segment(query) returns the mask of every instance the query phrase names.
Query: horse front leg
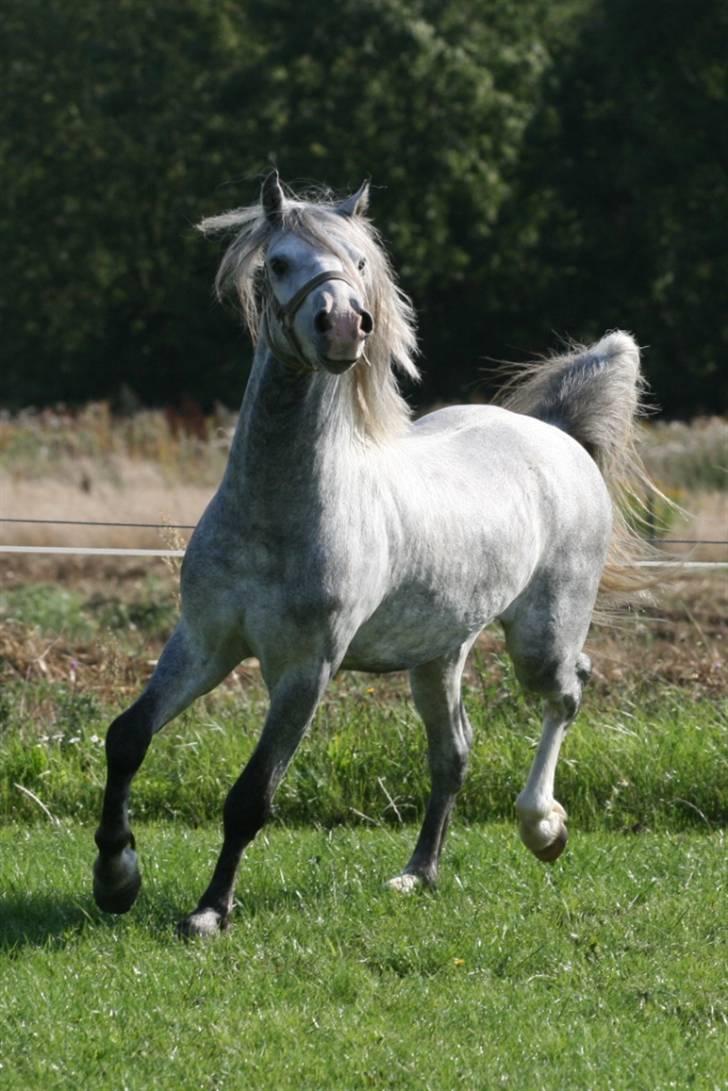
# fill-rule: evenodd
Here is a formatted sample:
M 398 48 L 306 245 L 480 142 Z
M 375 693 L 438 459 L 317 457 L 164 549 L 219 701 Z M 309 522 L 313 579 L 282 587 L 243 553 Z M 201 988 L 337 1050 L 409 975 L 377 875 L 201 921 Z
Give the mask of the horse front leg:
M 139 892 L 141 881 L 134 839 L 129 822 L 128 808 L 131 783 L 142 763 L 154 734 L 189 705 L 196 697 L 214 687 L 229 671 L 242 656 L 227 654 L 204 654 L 195 644 L 184 625 L 180 624 L 165 647 L 153 676 L 140 698 L 111 724 L 106 739 L 107 776 L 100 823 L 94 838 L 99 851 L 93 870 L 93 890 L 97 905 L 106 912 L 125 913 L 131 908 Z
M 269 817 L 273 796 L 311 721 L 324 690 L 333 672 L 329 665 L 317 665 L 309 668 L 289 671 L 282 675 L 271 689 L 271 704 L 258 745 L 240 776 L 228 794 L 223 811 L 223 844 L 210 882 L 195 910 L 179 923 L 178 932 L 184 938 L 215 935 L 226 927 L 232 906 L 237 872 L 244 848 L 250 843 Z

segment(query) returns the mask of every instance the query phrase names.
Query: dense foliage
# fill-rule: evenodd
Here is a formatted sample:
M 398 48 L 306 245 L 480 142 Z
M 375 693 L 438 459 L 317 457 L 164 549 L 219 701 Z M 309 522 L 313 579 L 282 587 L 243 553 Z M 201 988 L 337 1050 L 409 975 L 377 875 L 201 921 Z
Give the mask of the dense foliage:
M 273 160 L 294 186 L 321 181 L 343 191 L 373 175 L 375 216 L 420 315 L 425 378 L 419 399 L 467 397 L 490 383 L 488 358 L 520 358 L 554 345 L 561 333 L 585 340 L 619 324 L 631 329 L 648 348 L 647 368 L 659 401 L 671 415 L 727 409 L 725 287 L 728 276 L 728 130 L 726 126 L 728 8 L 713 0 L 696 8 L 669 1 L 585 0 L 477 0 L 346 0 L 312 9 L 289 0 L 78 0 L 7 0 L 3 30 L 5 93 L 0 101 L 0 151 L 5 167 L 5 211 L 0 216 L 4 292 L 1 299 L 3 405 L 112 396 L 125 384 L 146 402 L 172 402 L 186 395 L 204 402 L 238 400 L 251 351 L 234 320 L 213 304 L 209 289 L 219 252 L 191 230 L 201 216 L 256 199 L 259 179 Z

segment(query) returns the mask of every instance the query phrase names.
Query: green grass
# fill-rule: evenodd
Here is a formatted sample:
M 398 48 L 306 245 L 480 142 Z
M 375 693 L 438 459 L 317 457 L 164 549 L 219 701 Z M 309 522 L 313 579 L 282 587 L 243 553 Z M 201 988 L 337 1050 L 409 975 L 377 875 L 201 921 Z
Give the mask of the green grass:
M 146 639 L 170 632 L 176 621 L 178 611 L 174 595 L 156 579 L 147 577 L 140 591 L 130 600 L 119 596 L 96 593 L 90 596 L 77 589 L 56 584 L 32 583 L 0 589 L 0 625 L 14 623 L 36 628 L 40 633 L 76 642 L 106 639 L 111 635 L 124 639 L 127 646 L 139 644 L 139 635 Z
M 700 687 L 679 689 L 643 669 L 652 656 L 648 637 L 634 636 L 634 667 L 621 682 L 590 686 L 580 718 L 568 733 L 557 775 L 557 794 L 571 814 L 569 851 L 550 870 L 537 863 L 519 844 L 512 812 L 540 731 L 539 705 L 522 697 L 504 660 L 476 655 L 464 696 L 477 733 L 470 773 L 457 807 L 438 891 L 406 899 L 382 888 L 409 856 L 427 790 L 424 734 L 401 682 L 343 674 L 333 685 L 277 797 L 277 819 L 244 858 L 233 929 L 211 944 L 180 945 L 172 927 L 205 887 L 218 847 L 222 800 L 257 739 L 267 703 L 257 672 L 246 670 L 193 707 L 156 738 L 133 790 L 133 813 L 146 886 L 132 914 L 117 921 L 98 912 L 90 898 L 90 866 L 104 773 L 103 739 L 108 722 L 138 693 L 174 614 L 174 592 L 148 583 L 133 590 L 17 586 L 0 594 L 0 924 L 0 1088 L 301 1089 L 585 1089 L 728 1088 L 728 1020 L 725 825 L 728 814 L 728 708 Z
M 150 581 L 114 593 L 27 583 L 0 592 L 0 754 L 0 820 L 46 822 L 40 800 L 56 817 L 95 822 L 105 775 L 103 740 L 108 724 L 140 691 L 176 612 L 174 589 Z M 595 829 L 716 827 L 728 821 L 728 703 L 666 684 L 636 667 L 629 678 L 608 688 L 588 687 L 581 715 L 568 733 L 557 775 L 557 791 L 577 828 Z M 344 673 L 331 685 L 313 726 L 277 796 L 278 815 L 289 824 L 398 823 L 419 818 L 428 789 L 424 732 L 407 693 L 406 682 Z M 140 820 L 180 819 L 192 825 L 218 820 L 225 793 L 257 742 L 268 700 L 257 670 L 245 670 L 169 725 L 153 744 L 133 791 L 134 816 Z M 523 786 L 540 730 L 540 702 L 523 697 L 506 656 L 476 651 L 463 695 L 476 731 L 470 771 L 458 805 L 458 820 L 512 819 L 514 799 Z M 636 661 L 650 658 L 649 639 L 632 634 Z
M 90 829 L 10 827 L 0 831 L 0 1086 L 7 1088 L 123 1087 L 131 1089 L 244 1088 L 306 1089 L 411 1088 L 617 1089 L 718 1088 L 728 1087 L 728 923 L 724 833 L 584 834 L 573 838 L 568 854 L 547 870 L 519 847 L 513 827 L 494 824 L 453 830 L 438 891 L 403 899 L 381 886 L 406 858 L 415 832 L 410 828 L 308 830 L 277 828 L 257 840 L 244 860 L 233 928 L 211 943 L 182 944 L 174 938 L 173 920 L 191 907 L 205 883 L 219 842 L 214 830 L 152 825 L 137 829 L 146 885 L 132 914 L 116 920 L 97 912 L 88 893 L 93 847 Z
M 557 792 L 577 827 L 593 829 L 714 827 L 728 820 L 728 713 L 720 702 L 688 699 L 677 690 L 665 689 L 637 700 L 623 696 L 618 704 L 590 700 L 567 737 L 557 775 Z M 276 798 L 278 813 L 287 823 L 318 823 L 329 826 L 344 822 L 391 823 L 414 820 L 421 814 L 428 787 L 424 732 L 408 698 L 389 692 L 384 699 L 366 680 L 343 676 L 333 687 Z M 40 681 L 8 684 L 0 697 L 0 816 L 6 821 L 46 821 L 41 807 L 21 789 L 31 792 L 57 817 L 93 822 L 97 815 L 105 774 L 103 739 L 112 712 L 94 696 L 68 685 Z M 197 705 L 156 738 L 132 790 L 134 815 L 145 820 L 179 818 L 192 825 L 218 819 L 225 794 L 258 739 L 267 702 L 259 682 L 241 689 L 225 688 Z M 540 704 L 527 701 L 509 681 L 499 685 L 470 685 L 465 697 L 476 731 L 470 771 L 458 805 L 459 820 L 511 819 L 514 799 L 522 787 L 540 731 Z

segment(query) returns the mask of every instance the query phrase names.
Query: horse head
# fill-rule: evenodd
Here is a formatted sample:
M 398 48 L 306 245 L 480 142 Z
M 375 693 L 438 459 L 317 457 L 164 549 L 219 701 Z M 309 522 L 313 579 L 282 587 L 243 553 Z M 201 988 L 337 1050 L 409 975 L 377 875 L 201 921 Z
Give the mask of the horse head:
M 362 236 L 358 241 L 356 230 L 336 230 L 362 216 L 367 207 L 368 183 L 364 182 L 357 192 L 330 208 L 336 220 L 330 220 L 330 245 L 327 244 L 325 224 L 313 237 L 310 232 L 297 230 L 296 206 L 285 197 L 277 172 L 273 172 L 265 179 L 261 194 L 262 209 L 272 232 L 264 257 L 267 304 L 266 322 L 269 342 L 275 354 L 315 369 L 322 368 L 333 374 L 341 374 L 350 369 L 364 356 L 368 339 L 374 328 L 374 320 L 367 306 L 367 258 Z

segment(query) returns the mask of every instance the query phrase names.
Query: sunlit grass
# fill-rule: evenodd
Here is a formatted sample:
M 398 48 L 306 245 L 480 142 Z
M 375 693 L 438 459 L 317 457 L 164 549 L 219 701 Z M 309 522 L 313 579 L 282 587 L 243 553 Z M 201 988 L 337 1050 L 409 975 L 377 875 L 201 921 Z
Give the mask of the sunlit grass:
M 50 584 L 20 584 L 0 592 L 0 814 L 5 820 L 46 821 L 43 806 L 58 818 L 95 821 L 105 775 L 103 741 L 109 721 L 137 696 L 177 612 L 173 584 L 147 579 L 122 593 Z M 664 682 L 644 668 L 653 658 L 650 633 L 637 630 L 623 635 L 635 658 L 628 674 L 588 687 L 581 714 L 566 738 L 556 786 L 576 829 L 683 828 L 696 825 L 709 829 L 728 818 L 728 708 L 718 682 L 722 674 L 720 630 L 711 642 L 707 623 L 680 633 L 682 644 L 668 643 L 668 650 L 684 659 L 683 675 L 700 669 L 699 681 L 686 689 Z M 420 817 L 428 789 L 424 732 L 410 700 L 405 678 L 374 678 L 343 673 L 330 687 L 312 729 L 279 792 L 276 803 L 279 816 L 287 822 L 395 824 Z M 192 824 L 217 821 L 225 794 L 256 743 L 267 708 L 267 697 L 257 669 L 243 667 L 213 694 L 201 700 L 157 736 L 133 790 L 133 812 L 142 820 L 179 817 Z M 540 702 L 525 698 L 514 681 L 510 665 L 493 633 L 489 646 L 477 649 L 467 672 L 464 697 L 476 733 L 470 771 L 458 805 L 456 822 L 513 818 L 513 801 L 523 786 L 540 730 Z
M 557 793 L 571 815 L 573 828 L 598 829 L 714 827 L 728 820 L 728 715 L 719 702 L 688 700 L 678 691 L 666 689 L 650 699 L 588 702 L 566 740 L 557 778 Z M 286 822 L 397 824 L 421 817 L 428 786 L 424 732 L 405 692 L 382 695 L 360 679 L 343 678 L 332 689 L 277 796 L 276 813 Z M 103 738 L 112 712 L 88 692 L 41 681 L 7 685 L 0 700 L 0 814 L 7 820 L 45 821 L 39 801 L 57 817 L 93 821 L 97 815 L 105 774 Z M 133 813 L 144 820 L 176 816 L 193 825 L 217 819 L 226 793 L 258 739 L 266 707 L 265 695 L 259 681 L 246 690 L 232 687 L 198 703 L 156 738 L 133 788 Z M 539 705 L 522 697 L 508 677 L 502 685 L 468 686 L 465 697 L 476 733 L 468 778 L 458 803 L 458 821 L 512 818 L 514 800 L 523 785 L 540 731 Z
M 179 945 L 172 926 L 204 889 L 217 851 L 222 800 L 258 737 L 267 702 L 257 669 L 246 666 L 167 728 L 155 742 L 133 788 L 133 814 L 146 886 L 132 914 L 116 921 L 96 911 L 89 894 L 93 839 L 104 776 L 103 738 L 109 721 L 137 695 L 176 617 L 176 589 L 165 573 L 124 579 L 85 570 L 33 582 L 14 579 L 0 591 L 0 997 L 0 1087 L 216 1088 L 407 1088 L 640 1089 L 728 1087 L 725 824 L 728 813 L 728 742 L 720 584 L 703 587 L 698 611 L 693 581 L 658 621 L 594 633 L 597 673 L 563 749 L 556 788 L 572 819 L 568 852 L 547 870 L 518 844 L 513 811 L 539 732 L 539 706 L 521 696 L 495 640 L 480 648 L 468 670 L 465 700 L 477 732 L 470 772 L 455 814 L 437 892 L 400 900 L 382 887 L 410 855 L 428 787 L 423 733 L 402 681 L 343 675 L 333 685 L 277 797 L 276 818 L 244 858 L 233 929 L 211 945 Z M 81 422 L 38 417 L 28 434 L 0 429 L 0 469 L 25 489 L 47 489 L 48 510 L 119 516 L 132 493 L 141 505 L 180 514 L 188 478 L 200 483 L 188 510 L 195 511 L 223 465 L 225 437 L 174 436 L 160 415 L 145 415 L 122 426 L 91 409 Z M 658 426 L 652 435 L 683 444 L 650 466 L 663 486 L 721 488 L 723 421 L 686 430 Z M 153 464 L 161 469 L 151 491 L 114 492 L 116 475 Z
M 381 885 L 405 860 L 414 830 L 272 830 L 257 841 L 244 860 L 232 929 L 212 943 L 179 944 L 172 923 L 193 905 L 206 880 L 219 842 L 216 831 L 142 825 L 138 830 L 146 886 L 129 916 L 114 920 L 96 911 L 90 897 L 91 830 L 8 828 L 0 832 L 0 1013 L 3 1087 L 245 1088 L 491 1088 L 722 1088 L 728 1075 L 728 1022 L 725 840 L 722 834 L 583 835 L 555 867 L 546 870 L 521 849 L 511 826 L 492 825 L 453 830 L 440 888 L 434 893 L 401 899 Z

